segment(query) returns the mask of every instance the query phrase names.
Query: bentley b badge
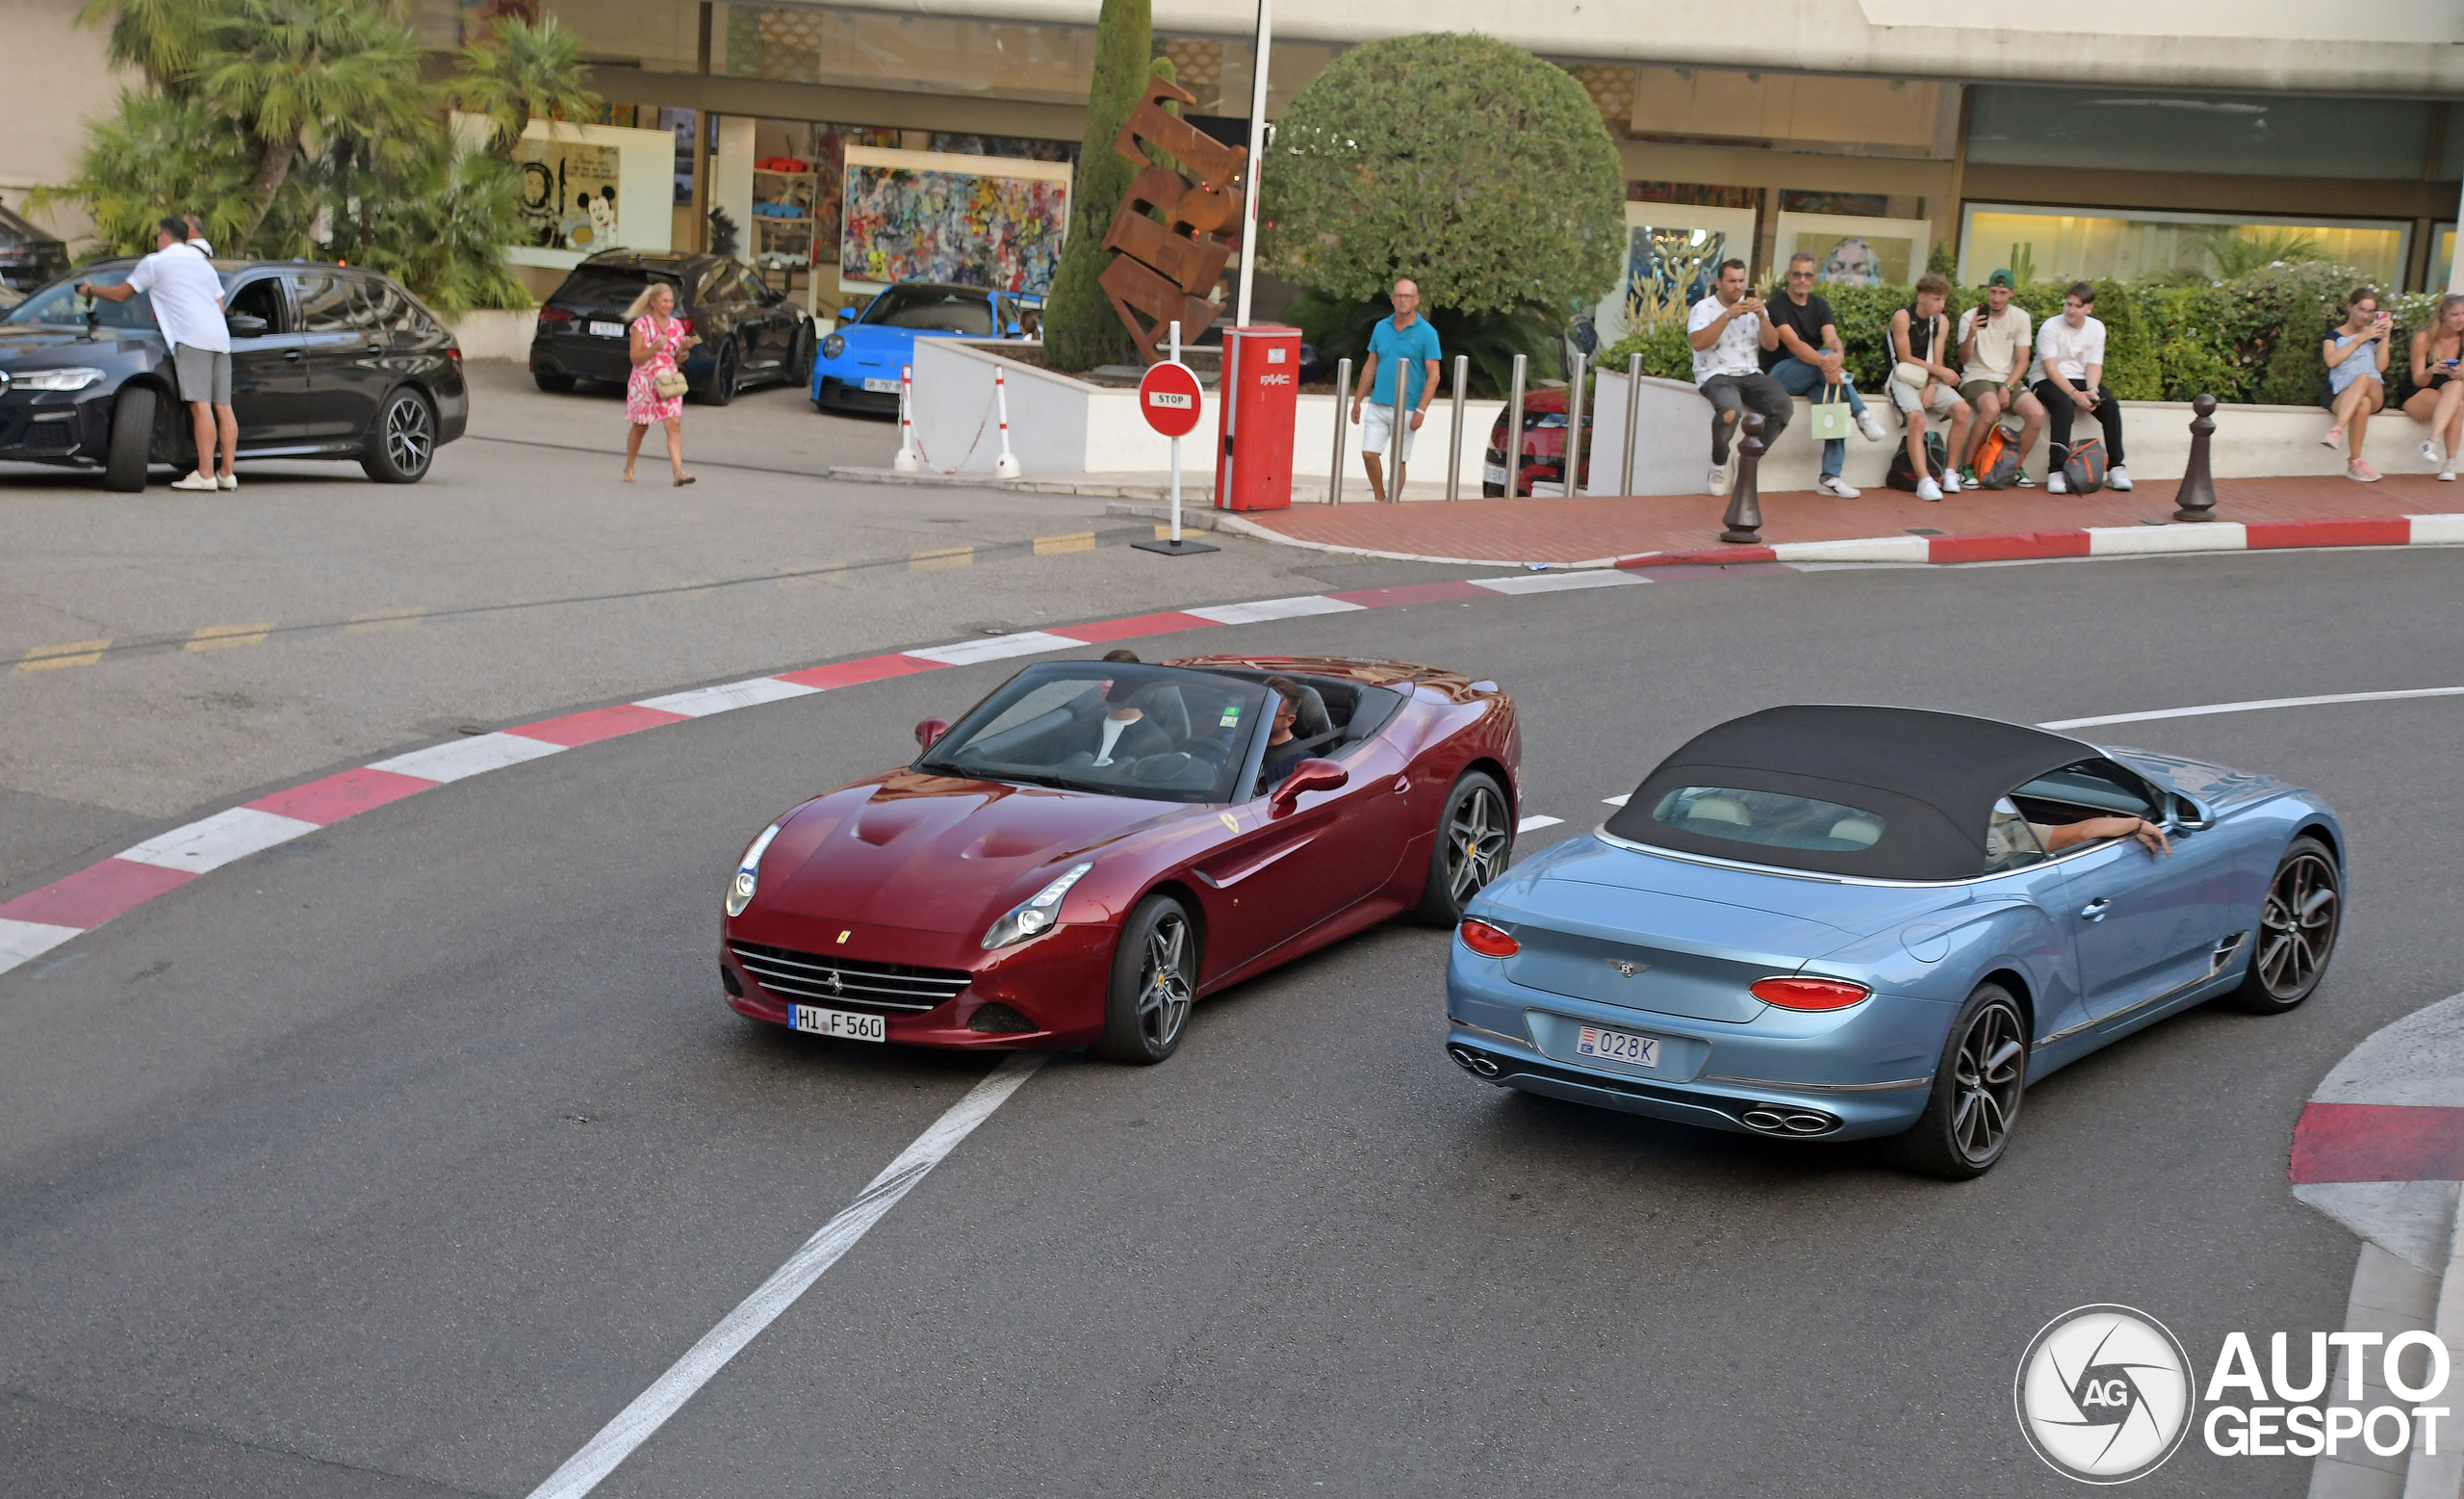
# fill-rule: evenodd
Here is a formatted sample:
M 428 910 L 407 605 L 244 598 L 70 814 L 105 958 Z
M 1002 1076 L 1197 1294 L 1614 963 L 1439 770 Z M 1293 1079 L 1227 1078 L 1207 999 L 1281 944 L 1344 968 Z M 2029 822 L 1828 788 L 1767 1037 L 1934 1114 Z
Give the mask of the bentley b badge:
M 1648 970 L 1649 965 L 1640 964 L 1625 960 L 1609 959 L 1609 965 L 1617 970 L 1620 977 L 1630 978 L 1640 972 Z

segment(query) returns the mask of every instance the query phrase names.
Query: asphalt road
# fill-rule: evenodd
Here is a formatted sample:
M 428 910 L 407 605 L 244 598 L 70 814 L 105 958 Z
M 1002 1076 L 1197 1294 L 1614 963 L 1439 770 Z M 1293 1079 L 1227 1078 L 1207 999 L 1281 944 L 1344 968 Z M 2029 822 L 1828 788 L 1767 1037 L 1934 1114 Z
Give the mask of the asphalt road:
M 2070 1305 L 2118 1300 L 2163 1316 L 2195 1352 L 2231 1331 L 2340 1327 L 2354 1241 L 2288 1196 L 2284 1153 L 2302 1098 L 2356 1040 L 2459 985 L 2454 762 L 2464 702 L 2451 698 L 2136 724 L 2114 738 L 2272 771 L 2325 791 L 2352 837 L 2349 919 L 2331 978 L 2301 1011 L 2271 1021 L 2200 1010 L 2140 1034 L 2033 1090 L 2010 1156 L 1985 1180 L 1957 1186 L 1897 1175 L 1873 1150 L 1722 1137 L 1492 1090 L 1441 1055 L 1443 933 L 1385 926 L 1201 1006 L 1178 1056 L 1152 1070 L 1056 1057 L 597 1491 L 610 1495 L 2054 1494 L 2075 1492 L 2028 1453 L 2012 1418 L 2012 1372 L 2037 1327 Z M 680 724 L 481 777 L 352 818 L 159 899 L 0 981 L 0 1459 L 16 1494 L 525 1495 L 701 1336 L 986 1072 L 988 1062 L 785 1037 L 748 1025 L 719 1003 L 712 958 L 721 876 L 750 832 L 795 799 L 906 758 L 911 721 L 962 707 L 1008 674 L 1000 663 L 880 683 Z M 1207 635 L 1203 648 L 1404 656 L 1497 677 L 1523 705 L 1527 810 L 1579 838 L 1657 757 L 1712 720 L 1784 700 L 1885 700 L 2037 720 L 2241 699 L 2457 684 L 2455 611 L 2464 550 L 1732 575 L 1250 625 Z M 2306 1461 L 2212 1459 L 2194 1441 L 2134 1494 L 2290 1496 L 2306 1491 Z

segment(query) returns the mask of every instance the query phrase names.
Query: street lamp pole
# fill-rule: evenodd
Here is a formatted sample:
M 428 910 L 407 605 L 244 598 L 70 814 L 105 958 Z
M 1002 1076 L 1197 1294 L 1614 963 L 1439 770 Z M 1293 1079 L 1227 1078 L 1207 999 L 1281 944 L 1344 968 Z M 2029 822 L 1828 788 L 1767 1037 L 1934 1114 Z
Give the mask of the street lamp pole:
M 1256 260 L 1260 186 L 1265 142 L 1265 116 L 1271 39 L 1271 0 L 1258 0 L 1248 147 L 1245 169 L 1244 218 L 1235 326 L 1250 325 Z

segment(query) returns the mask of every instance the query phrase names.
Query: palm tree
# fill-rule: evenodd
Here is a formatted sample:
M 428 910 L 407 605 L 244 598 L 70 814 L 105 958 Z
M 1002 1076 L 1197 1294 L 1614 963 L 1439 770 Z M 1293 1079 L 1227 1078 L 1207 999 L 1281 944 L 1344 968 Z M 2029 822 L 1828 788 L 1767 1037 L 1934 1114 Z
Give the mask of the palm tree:
M 90 25 L 108 21 L 107 55 L 115 65 L 138 67 L 158 90 L 178 82 L 193 67 L 205 45 L 205 31 L 216 11 L 211 0 L 89 0 L 77 16 L 79 23 Z
M 225 9 L 206 25 L 207 50 L 193 72 L 194 89 L 209 102 L 243 124 L 257 156 L 245 222 L 229 249 L 241 254 L 260 227 L 295 163 L 321 155 L 339 142 L 355 145 L 364 157 L 408 156 L 438 131 L 429 91 L 419 81 L 420 48 L 408 26 L 369 0 L 225 0 Z
M 2294 264 L 2326 259 L 2318 239 L 2298 229 L 2278 229 L 2272 232 L 2246 231 L 2238 226 L 2219 226 L 2196 235 L 2192 244 L 2211 257 L 2216 267 L 2216 279 L 2231 281 L 2276 263 Z
M 501 17 L 489 34 L 462 48 L 459 75 L 448 89 L 455 104 L 486 117 L 495 148 L 508 151 L 532 119 L 574 122 L 597 117 L 603 99 L 587 88 L 578 37 L 550 15 L 533 22 L 514 13 Z

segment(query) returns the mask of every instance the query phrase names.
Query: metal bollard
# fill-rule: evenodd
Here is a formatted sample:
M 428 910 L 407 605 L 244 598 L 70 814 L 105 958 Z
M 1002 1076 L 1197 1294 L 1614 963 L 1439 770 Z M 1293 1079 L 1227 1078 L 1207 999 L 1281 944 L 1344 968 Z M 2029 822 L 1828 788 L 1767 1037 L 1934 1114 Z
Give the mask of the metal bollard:
M 1351 392 L 1352 361 L 1347 356 L 1339 361 L 1336 381 L 1337 392 L 1334 409 L 1334 427 L 1330 480 L 1327 502 L 1330 505 L 1340 504 L 1343 485 L 1347 420 Z
M 1727 543 L 1758 544 L 1762 520 L 1758 501 L 1758 461 L 1765 450 L 1761 435 L 1765 423 L 1760 413 L 1748 412 L 1742 420 L 1743 435 L 1738 447 L 1737 476 L 1730 504 L 1724 516 L 1725 529 L 1719 539 Z
M 2194 420 L 2190 426 L 2192 440 L 2184 475 L 2177 491 L 2177 508 L 2172 515 L 2172 521 L 2187 523 L 2215 521 L 2216 495 L 2211 471 L 2211 438 L 2217 426 L 2212 415 L 2217 403 L 2213 394 L 2202 393 L 2194 400 Z
M 1507 418 L 1507 440 L 1504 452 L 1504 497 L 1517 498 L 1520 486 L 1527 368 L 1527 356 L 1518 353 L 1513 358 Z
M 1404 461 L 1404 441 L 1410 430 L 1407 425 L 1407 414 L 1410 408 L 1407 399 L 1409 377 L 1415 361 L 1399 359 L 1395 363 L 1396 376 L 1387 459 L 1387 499 L 1389 503 L 1400 503 Z
M 1642 355 L 1638 352 L 1630 354 L 1628 372 L 1628 396 L 1623 437 L 1619 494 L 1626 497 L 1633 495 L 1633 478 L 1640 410 L 1640 382 L 1642 375 Z
M 1578 492 L 1582 454 L 1581 423 L 1584 397 L 1585 356 L 1578 349 L 1573 356 L 1568 388 L 1566 439 L 1564 446 L 1564 496 L 1572 499 Z
M 1453 364 L 1450 419 L 1450 446 L 1446 498 L 1450 502 L 1459 499 L 1459 486 L 1461 449 L 1464 435 L 1466 388 L 1468 376 L 1468 356 L 1457 354 Z

